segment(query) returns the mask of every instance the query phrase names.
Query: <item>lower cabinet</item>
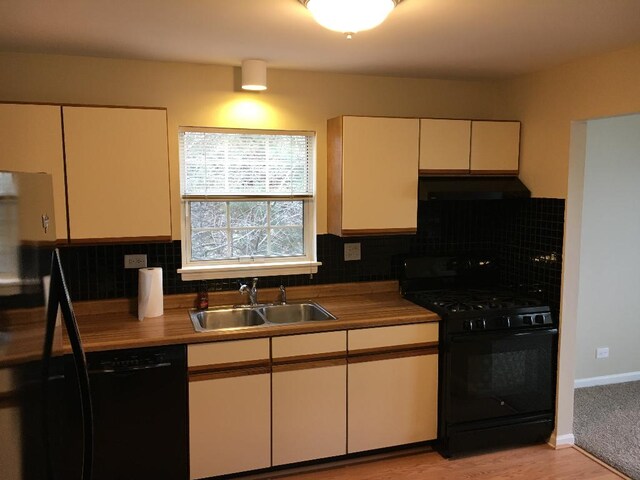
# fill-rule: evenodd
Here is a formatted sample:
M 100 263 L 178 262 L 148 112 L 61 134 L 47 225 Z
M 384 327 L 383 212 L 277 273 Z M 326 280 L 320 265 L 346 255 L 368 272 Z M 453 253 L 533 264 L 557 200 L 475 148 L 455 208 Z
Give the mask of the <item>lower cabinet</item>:
M 342 361 L 342 365 L 316 367 L 312 364 L 305 364 L 275 367 L 272 375 L 273 389 L 272 405 L 273 411 L 273 466 L 341 455 L 346 454 L 346 362 Z
M 280 465 L 346 454 L 346 390 L 347 386 L 346 345 L 346 331 L 285 336 L 272 338 L 272 430 L 273 465 Z
M 348 331 L 348 453 L 352 453 L 424 441 L 432 440 L 437 437 L 438 365 L 438 323 L 426 323 L 364 329 Z
M 269 363 L 269 339 L 214 343 L 189 346 L 189 407 L 190 449 L 190 478 L 196 479 L 264 468 L 271 466 L 271 406 L 270 402 L 271 382 Z
M 348 373 L 349 382 L 348 387 L 348 453 L 352 453 L 435 439 L 437 435 L 437 388 L 438 354 L 429 354 L 382 360 L 370 360 L 363 358 L 361 363 L 350 363 Z
M 435 439 L 437 434 L 438 325 L 432 323 L 284 336 L 262 339 L 228 341 L 188 346 L 189 379 L 190 473 L 191 480 L 248 471 Z

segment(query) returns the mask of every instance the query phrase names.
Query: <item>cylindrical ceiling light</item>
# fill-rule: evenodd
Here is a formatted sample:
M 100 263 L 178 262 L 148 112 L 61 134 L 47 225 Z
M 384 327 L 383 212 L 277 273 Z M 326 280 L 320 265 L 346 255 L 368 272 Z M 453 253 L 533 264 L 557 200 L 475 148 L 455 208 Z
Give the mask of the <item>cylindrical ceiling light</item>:
M 352 34 L 374 28 L 382 23 L 401 0 L 298 0 L 309 9 L 317 23 L 328 29 L 344 33 L 350 38 Z
M 266 61 L 255 59 L 242 60 L 242 89 L 253 91 L 263 91 L 267 89 L 267 66 Z

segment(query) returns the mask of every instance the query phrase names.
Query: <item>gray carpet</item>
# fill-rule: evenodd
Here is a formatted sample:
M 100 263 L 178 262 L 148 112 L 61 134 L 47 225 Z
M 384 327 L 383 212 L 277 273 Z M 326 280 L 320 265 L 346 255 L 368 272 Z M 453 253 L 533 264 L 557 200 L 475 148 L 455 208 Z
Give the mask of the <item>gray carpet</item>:
M 640 480 L 640 381 L 576 389 L 575 394 L 574 421 L 574 431 L 577 445 L 601 460 L 636 480 Z

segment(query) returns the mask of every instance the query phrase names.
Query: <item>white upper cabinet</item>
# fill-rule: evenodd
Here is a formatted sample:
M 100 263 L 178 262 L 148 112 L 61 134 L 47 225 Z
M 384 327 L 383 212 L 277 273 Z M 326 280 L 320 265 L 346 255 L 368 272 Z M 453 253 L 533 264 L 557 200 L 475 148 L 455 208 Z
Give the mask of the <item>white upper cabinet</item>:
M 48 105 L 0 104 L 0 144 L 2 148 L 0 159 L 0 170 L 27 172 L 44 172 L 52 175 L 53 184 L 56 231 L 56 239 L 61 240 L 67 240 L 67 223 L 63 150 L 60 106 Z
M 520 122 L 472 121 L 471 142 L 470 170 L 472 174 L 508 174 L 517 175 L 519 170 Z
M 520 121 L 482 121 L 435 119 L 422 119 L 420 130 L 420 173 L 431 175 L 456 175 L 460 174 L 493 175 L 517 175 L 519 170 Z
M 420 159 L 419 168 L 421 173 L 442 174 L 464 174 L 469 173 L 470 143 L 471 133 L 471 120 L 420 119 Z
M 328 121 L 328 232 L 342 236 L 415 233 L 417 226 L 417 199 L 419 119 L 342 116 Z
M 74 242 L 144 240 L 169 240 L 171 236 L 170 201 L 166 113 L 164 109 L 107 108 L 97 107 L 65 107 L 63 111 L 69 214 L 70 241 Z
M 166 109 L 114 108 L 19 104 L 0 104 L 0 144 L 2 148 L 0 159 L 0 170 L 47 173 L 52 174 L 56 228 L 57 241 L 88 242 L 147 240 L 171 240 L 170 201 L 166 114 Z

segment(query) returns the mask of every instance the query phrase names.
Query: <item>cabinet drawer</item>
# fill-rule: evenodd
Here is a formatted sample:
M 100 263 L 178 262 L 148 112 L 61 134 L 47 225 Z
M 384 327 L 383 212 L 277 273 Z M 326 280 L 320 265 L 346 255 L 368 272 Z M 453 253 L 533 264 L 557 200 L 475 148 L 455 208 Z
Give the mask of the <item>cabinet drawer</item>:
M 248 362 L 260 360 L 269 360 L 269 339 L 253 339 L 251 340 L 242 340 L 191 345 L 188 346 L 188 366 L 190 367 Z
M 311 358 L 318 355 L 336 353 L 346 353 L 346 331 L 333 332 L 308 334 L 280 337 L 274 337 L 272 340 L 272 357 L 281 359 L 291 357 L 307 357 Z
M 431 323 L 413 324 L 396 326 L 372 328 L 348 331 L 348 352 L 406 345 L 418 345 L 438 342 L 438 323 Z

